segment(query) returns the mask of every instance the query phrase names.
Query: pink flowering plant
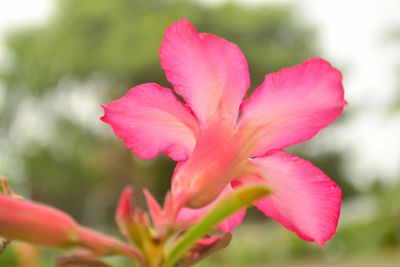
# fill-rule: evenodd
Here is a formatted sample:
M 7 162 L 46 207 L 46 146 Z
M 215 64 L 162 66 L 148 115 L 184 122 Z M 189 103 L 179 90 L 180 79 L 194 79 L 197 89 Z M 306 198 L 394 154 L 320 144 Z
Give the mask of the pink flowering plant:
M 0 197 L 0 235 L 4 237 L 3 243 L 16 239 L 51 247 L 76 247 L 57 261 L 58 266 L 110 266 L 100 258 L 112 254 L 127 256 L 142 266 L 188 266 L 229 244 L 232 230 L 241 223 L 249 205 L 253 205 L 304 240 L 316 242 L 320 247 L 335 234 L 340 212 L 341 189 L 320 170 L 309 162 L 285 152 L 284 148 L 310 139 L 340 116 L 345 105 L 341 73 L 324 60 L 318 58 L 308 59 L 303 63 L 265 76 L 265 80 L 250 97 L 244 100 L 250 81 L 246 59 L 237 45 L 211 34 L 197 32 L 187 19 L 183 19 L 167 27 L 159 52 L 162 67 L 175 92 L 183 98 L 185 103 L 180 102 L 172 90 L 153 83 L 142 84 L 130 89 L 125 96 L 104 106 L 105 114 L 102 118 L 138 157 L 147 159 L 156 157 L 159 152 L 163 152 L 177 162 L 171 182 L 171 192 L 167 193 L 162 208 L 148 191 L 144 189 L 149 211 L 143 212 L 131 203 L 132 189 L 128 187 L 123 191 L 116 214 L 116 221 L 125 241 L 120 241 L 81 226 L 67 215 L 50 207 L 16 198 L 3 180 L 4 193 Z

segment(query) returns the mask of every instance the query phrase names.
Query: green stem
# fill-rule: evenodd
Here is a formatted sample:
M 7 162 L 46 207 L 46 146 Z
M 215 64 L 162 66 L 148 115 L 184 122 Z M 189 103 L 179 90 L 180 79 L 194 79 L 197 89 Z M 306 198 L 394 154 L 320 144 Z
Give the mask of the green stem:
M 254 184 L 241 187 L 217 203 L 215 207 L 198 222 L 186 231 L 182 236 L 174 245 L 166 255 L 165 266 L 168 267 L 172 267 L 195 243 L 199 239 L 203 237 L 216 225 L 234 213 L 271 193 L 271 189 L 264 184 Z

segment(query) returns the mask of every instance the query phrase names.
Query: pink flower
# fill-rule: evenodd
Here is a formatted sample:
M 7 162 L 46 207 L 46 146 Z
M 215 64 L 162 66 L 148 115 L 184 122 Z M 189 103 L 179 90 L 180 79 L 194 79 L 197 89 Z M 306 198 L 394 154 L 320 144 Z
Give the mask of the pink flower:
M 105 114 L 102 120 L 110 124 L 115 132 L 139 158 L 153 158 L 161 151 L 178 162 L 172 182 L 172 192 L 175 198 L 186 199 L 184 208 L 178 216 L 182 219 L 201 217 L 219 198 L 244 184 L 263 181 L 274 190 L 274 194 L 253 204 L 263 212 L 276 220 L 305 240 L 314 241 L 322 246 L 335 233 L 340 211 L 341 191 L 325 174 L 309 162 L 285 152 L 284 148 L 310 139 L 321 129 L 333 122 L 342 112 L 345 103 L 341 74 L 327 62 L 317 58 L 308 60 L 301 64 L 266 76 L 264 81 L 249 98 L 243 101 L 250 83 L 247 63 L 245 57 L 236 45 L 216 36 L 205 33 L 198 33 L 188 20 L 184 19 L 167 27 L 159 53 L 162 66 L 176 93 L 183 97 L 187 104 L 181 103 L 170 89 L 151 83 L 139 85 L 133 88 L 122 98 L 104 106 Z M 223 231 L 230 231 L 240 223 L 245 214 L 244 210 L 232 216 L 219 226 Z

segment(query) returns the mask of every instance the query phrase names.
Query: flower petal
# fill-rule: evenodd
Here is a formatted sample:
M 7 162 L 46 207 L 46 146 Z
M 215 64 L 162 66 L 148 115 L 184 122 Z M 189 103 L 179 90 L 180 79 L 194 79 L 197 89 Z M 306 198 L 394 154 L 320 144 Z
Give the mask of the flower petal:
M 259 209 L 266 215 L 271 217 L 283 225 L 290 230 L 294 231 L 301 238 L 310 241 L 314 241 L 322 247 L 325 242 L 331 238 L 336 231 L 340 211 L 341 199 L 341 189 L 319 169 L 307 161 L 295 156 L 290 155 L 283 151 L 274 151 L 269 153 L 264 157 L 250 159 L 250 162 L 260 167 L 260 171 L 273 191 L 272 195 L 255 203 L 255 206 Z M 254 182 L 252 179 L 240 179 L 239 184 Z
M 218 201 L 233 191 L 231 184 L 229 183 L 224 189 L 217 199 L 211 203 L 199 209 L 182 208 L 178 214 L 177 221 L 181 222 L 186 221 L 190 222 L 192 224 L 198 221 L 214 207 Z M 237 226 L 241 223 L 246 213 L 246 209 L 242 209 L 229 217 L 220 223 L 216 228 L 221 230 L 224 232 L 230 232 Z
M 183 19 L 167 27 L 159 53 L 162 67 L 165 71 L 167 78 L 173 85 L 176 92 L 181 95 L 192 109 L 200 121 L 204 124 L 212 116 L 217 112 L 220 116 L 227 120 L 231 120 L 232 124 L 236 124 L 240 105 L 250 84 L 247 62 L 244 56 L 240 50 L 236 45 L 214 35 L 203 33 L 198 33 L 188 20 Z
M 198 122 L 189 109 L 176 98 L 171 90 L 152 83 L 148 83 L 134 87 L 122 98 L 112 102 L 104 106 L 105 114 L 101 119 L 105 122 L 111 125 L 116 135 L 124 140 L 126 147 L 130 148 L 138 157 L 147 159 L 156 157 L 159 152 L 163 152 L 176 161 L 185 160 L 191 153 L 195 144 L 195 138 L 198 127 Z
M 333 122 L 341 114 L 345 104 L 341 73 L 327 62 L 321 59 L 315 58 L 306 61 L 300 65 L 284 69 L 276 73 L 267 75 L 264 82 L 260 86 L 242 105 L 242 114 L 239 123 L 241 129 L 248 132 L 254 146 L 252 156 L 262 155 L 270 150 L 283 148 L 312 138 L 319 130 Z

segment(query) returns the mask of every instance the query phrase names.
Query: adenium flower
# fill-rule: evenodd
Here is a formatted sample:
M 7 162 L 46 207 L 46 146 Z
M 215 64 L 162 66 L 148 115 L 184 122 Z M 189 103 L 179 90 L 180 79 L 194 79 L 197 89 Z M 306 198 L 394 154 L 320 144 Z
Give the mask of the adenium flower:
M 303 239 L 316 242 L 321 246 L 335 233 L 340 211 L 341 189 L 320 170 L 309 162 L 285 152 L 284 148 L 310 139 L 321 129 L 333 122 L 341 114 L 345 104 L 341 73 L 324 60 L 317 58 L 310 59 L 299 65 L 266 75 L 265 80 L 248 99 L 243 101 L 250 83 L 247 61 L 238 46 L 214 35 L 197 32 L 187 19 L 183 19 L 167 27 L 159 53 L 161 64 L 170 83 L 186 103 L 180 102 L 171 89 L 152 83 L 141 84 L 133 88 L 122 98 L 104 106 L 105 114 L 102 120 L 110 124 L 114 131 L 139 158 L 154 158 L 161 151 L 178 162 L 171 186 L 173 197 L 185 203 L 179 215 L 182 220 L 199 218 L 213 206 L 217 200 L 243 184 L 266 182 L 275 193 L 253 204 L 260 210 L 294 232 Z M 245 213 L 243 209 L 218 226 L 227 233 L 240 223 Z

